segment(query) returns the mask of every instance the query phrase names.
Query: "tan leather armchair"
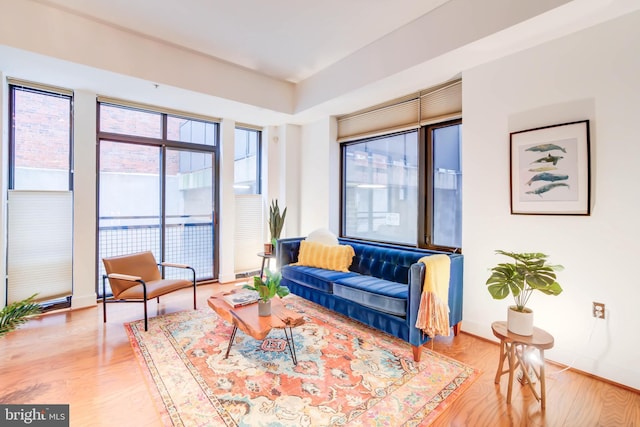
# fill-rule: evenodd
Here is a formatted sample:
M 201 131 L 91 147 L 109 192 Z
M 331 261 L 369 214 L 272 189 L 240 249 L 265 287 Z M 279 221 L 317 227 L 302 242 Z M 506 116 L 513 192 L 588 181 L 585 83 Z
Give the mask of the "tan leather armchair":
M 145 332 L 148 328 L 147 301 L 154 298 L 159 301 L 159 297 L 177 290 L 193 286 L 193 305 L 196 310 L 196 287 L 195 270 L 188 265 L 163 262 L 158 264 L 151 251 L 107 258 L 102 258 L 106 273 L 103 277 L 103 303 L 104 323 L 107 321 L 106 302 L 143 302 L 144 306 Z M 189 269 L 192 273 L 192 280 L 180 279 L 164 279 L 160 270 L 160 266 Z M 106 300 L 106 282 L 107 278 L 113 293 L 113 300 Z

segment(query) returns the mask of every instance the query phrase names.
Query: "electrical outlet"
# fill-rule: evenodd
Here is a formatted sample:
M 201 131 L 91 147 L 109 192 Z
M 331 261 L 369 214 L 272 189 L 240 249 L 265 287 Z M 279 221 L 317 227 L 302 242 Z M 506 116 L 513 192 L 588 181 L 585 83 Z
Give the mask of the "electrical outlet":
M 605 319 L 605 304 L 603 303 L 593 302 L 593 317 L 599 318 L 601 319 Z

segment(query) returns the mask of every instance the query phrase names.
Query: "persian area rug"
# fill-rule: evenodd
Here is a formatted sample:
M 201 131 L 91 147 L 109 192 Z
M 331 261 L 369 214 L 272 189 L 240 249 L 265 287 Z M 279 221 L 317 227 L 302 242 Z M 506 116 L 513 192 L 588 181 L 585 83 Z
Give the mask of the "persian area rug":
M 238 331 L 228 359 L 224 359 L 232 327 L 208 308 L 165 315 L 149 319 L 149 331 L 145 333 L 143 320 L 129 323 L 125 326 L 135 353 L 151 383 L 150 389 L 157 399 L 166 426 L 409 426 L 428 425 L 477 378 L 480 371 L 424 348 L 421 362 L 414 363 L 409 344 L 290 294 L 283 300 L 288 308 L 304 314 L 305 324 L 292 328 L 298 364 L 294 365 L 282 330 L 274 329 L 263 343 Z

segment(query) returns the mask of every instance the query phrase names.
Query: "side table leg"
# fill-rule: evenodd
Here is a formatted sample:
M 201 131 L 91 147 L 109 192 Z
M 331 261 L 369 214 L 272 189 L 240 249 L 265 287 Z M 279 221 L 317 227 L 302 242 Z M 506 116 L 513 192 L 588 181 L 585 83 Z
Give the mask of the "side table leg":
M 511 403 L 512 390 L 513 386 L 513 379 L 515 366 L 515 344 L 511 343 L 508 347 L 508 354 L 509 374 L 508 385 L 507 400 L 507 404 Z
M 495 377 L 495 384 L 499 384 L 499 382 L 500 378 L 503 373 L 503 371 L 505 356 L 506 355 L 505 350 L 506 344 L 504 340 L 501 340 L 500 351 L 500 357 L 498 366 Z
M 541 391 L 540 389 L 541 399 L 541 409 L 545 410 L 546 404 L 546 396 L 545 373 L 545 367 L 544 350 L 540 349 L 539 351 L 541 364 L 540 369 L 540 383 Z
M 260 278 L 264 277 L 263 276 L 265 264 L 266 259 L 267 259 L 265 255 L 263 258 L 262 256 L 262 260 L 260 272 Z

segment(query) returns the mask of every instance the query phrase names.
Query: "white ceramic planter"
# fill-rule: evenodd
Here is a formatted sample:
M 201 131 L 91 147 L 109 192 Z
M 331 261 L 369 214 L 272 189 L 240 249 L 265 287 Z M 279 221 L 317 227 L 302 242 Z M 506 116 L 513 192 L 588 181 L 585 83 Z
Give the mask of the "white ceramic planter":
M 516 306 L 510 306 L 508 310 L 507 323 L 507 329 L 511 332 L 516 334 L 525 336 L 529 336 L 533 335 L 533 311 L 529 309 L 525 309 L 525 312 L 520 312 L 513 309 Z

